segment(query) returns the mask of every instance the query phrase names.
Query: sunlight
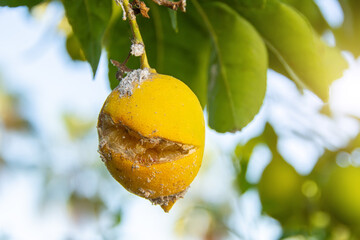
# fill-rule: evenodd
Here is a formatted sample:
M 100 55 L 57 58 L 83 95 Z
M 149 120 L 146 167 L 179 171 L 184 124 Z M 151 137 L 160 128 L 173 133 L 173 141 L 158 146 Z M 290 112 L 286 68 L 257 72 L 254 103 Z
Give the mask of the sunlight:
M 347 59 L 349 60 L 349 69 L 345 71 L 343 77 L 335 82 L 334 83 L 331 88 L 330 106 L 335 115 L 351 115 L 355 116 L 360 117 L 360 59 L 350 59 L 347 55 Z

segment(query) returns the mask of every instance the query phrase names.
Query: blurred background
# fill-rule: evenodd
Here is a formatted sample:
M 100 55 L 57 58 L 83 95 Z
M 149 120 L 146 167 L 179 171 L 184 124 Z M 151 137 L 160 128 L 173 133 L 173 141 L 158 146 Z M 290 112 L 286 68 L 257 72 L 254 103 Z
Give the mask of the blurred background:
M 64 14 L 63 6 L 56 1 L 45 5 L 36 6 L 30 11 L 25 7 L 0 9 L 0 239 L 202 239 L 206 240 L 225 239 L 246 239 L 263 240 L 281 239 L 360 239 L 360 141 L 359 130 L 360 108 L 360 61 L 348 52 L 343 52 L 350 66 L 343 76 L 332 85 L 330 103 L 325 105 L 311 92 L 300 93 L 292 82 L 272 70 L 268 70 L 268 88 L 264 104 L 260 112 L 248 126 L 238 133 L 220 134 L 206 128 L 206 148 L 202 167 L 185 198 L 177 202 L 169 214 L 165 214 L 161 208 L 126 191 L 112 178 L 99 158 L 96 128 L 97 116 L 110 89 L 107 77 L 108 67 L 106 52 L 102 54 L 98 71 L 93 81 L 90 66 L 84 62 L 72 60 L 66 52 L 66 32 L 61 24 Z M 341 26 L 344 20 L 343 11 L 336 0 L 318 0 L 318 4 L 324 17 L 332 27 Z M 334 44 L 334 38 L 331 32 L 325 32 L 323 37 L 329 44 Z

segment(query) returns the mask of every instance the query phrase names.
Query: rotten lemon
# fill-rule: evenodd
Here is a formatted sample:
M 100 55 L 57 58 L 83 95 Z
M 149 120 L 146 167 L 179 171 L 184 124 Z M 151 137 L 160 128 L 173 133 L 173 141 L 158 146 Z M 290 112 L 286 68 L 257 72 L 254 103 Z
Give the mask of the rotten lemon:
M 99 151 L 102 159 L 112 176 L 128 191 L 149 200 L 154 204 L 159 204 L 167 213 L 176 201 L 183 197 L 199 170 L 203 157 L 205 134 L 205 128 L 202 108 L 195 94 L 181 81 L 170 76 L 160 74 L 148 69 L 137 69 L 127 74 L 107 98 L 101 110 L 98 121 Z

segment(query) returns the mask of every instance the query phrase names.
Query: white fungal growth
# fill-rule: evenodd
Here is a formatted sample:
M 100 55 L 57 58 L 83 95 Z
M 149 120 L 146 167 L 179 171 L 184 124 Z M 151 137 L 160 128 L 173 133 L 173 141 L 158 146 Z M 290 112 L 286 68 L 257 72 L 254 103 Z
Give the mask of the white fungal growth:
M 144 45 L 140 43 L 133 43 L 131 46 L 131 53 L 132 55 L 137 57 L 143 55 L 144 53 Z
M 186 10 L 186 4 L 187 6 L 186 0 L 182 0 L 182 3 L 183 9 L 181 10 L 185 12 Z
M 123 4 L 123 0 L 115 0 L 116 4 L 121 6 L 123 14 L 122 18 L 125 22 L 126 18 L 126 14 L 125 9 Z
M 148 68 L 144 68 L 146 69 L 137 69 L 132 71 L 127 74 L 125 78 L 122 79 L 117 88 L 120 94 L 119 95 L 120 97 L 131 96 L 133 92 L 133 90 L 136 85 L 140 85 L 143 81 L 149 78 L 150 74 L 150 72 Z

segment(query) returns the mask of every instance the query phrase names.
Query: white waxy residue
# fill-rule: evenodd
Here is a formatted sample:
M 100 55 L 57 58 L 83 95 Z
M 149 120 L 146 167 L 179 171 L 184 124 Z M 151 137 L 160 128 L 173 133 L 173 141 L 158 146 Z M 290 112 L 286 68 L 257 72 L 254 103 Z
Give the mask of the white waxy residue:
M 146 69 L 137 69 L 132 71 L 127 74 L 125 78 L 122 79 L 117 88 L 120 93 L 120 97 L 131 96 L 133 92 L 133 90 L 136 85 L 140 85 L 143 81 L 149 78 L 150 74 L 150 72 L 148 68 L 144 68 Z
M 138 57 L 144 54 L 144 45 L 140 43 L 133 43 L 131 46 L 131 54 L 134 56 Z

